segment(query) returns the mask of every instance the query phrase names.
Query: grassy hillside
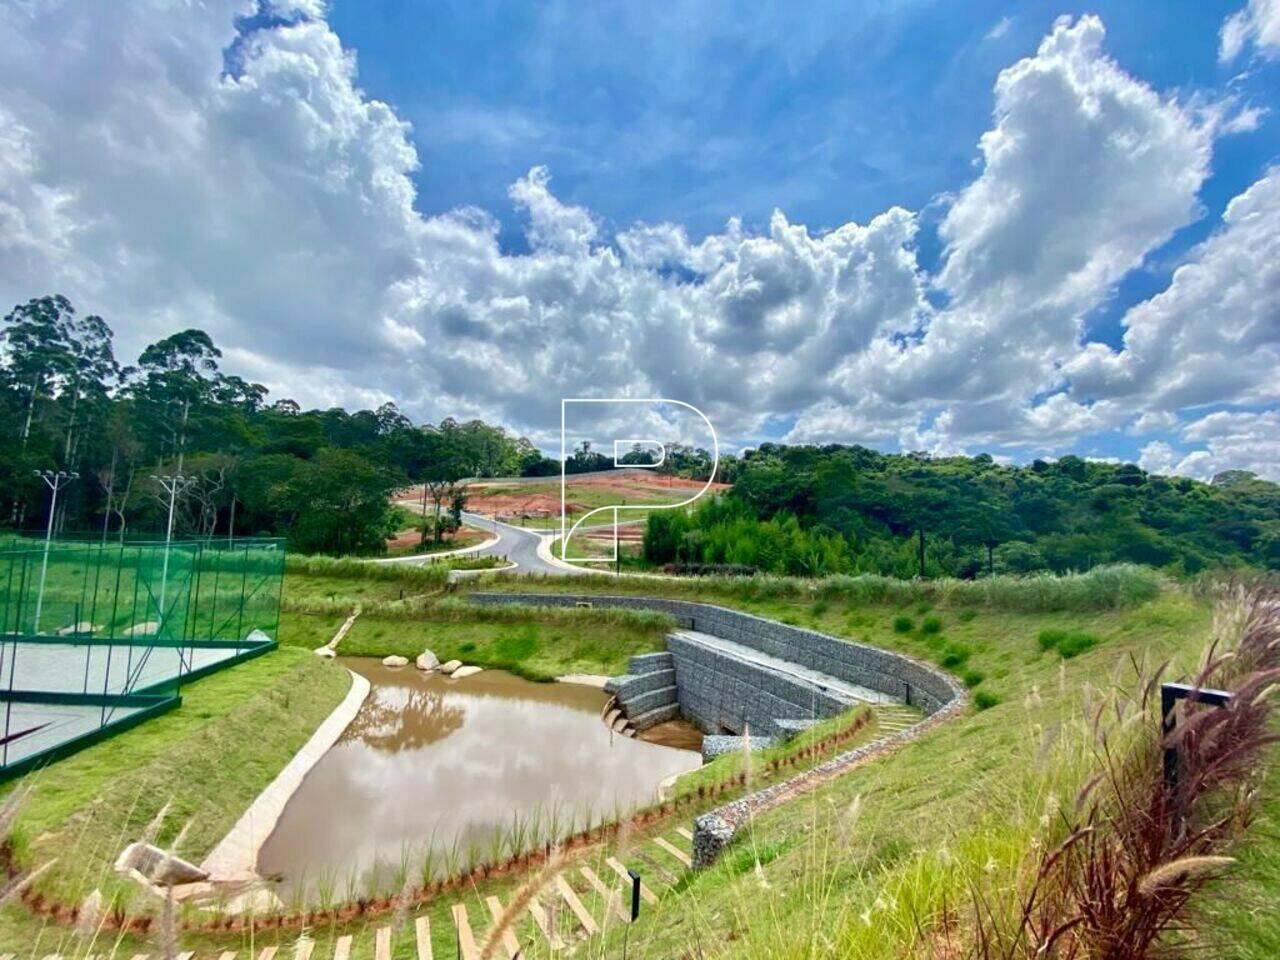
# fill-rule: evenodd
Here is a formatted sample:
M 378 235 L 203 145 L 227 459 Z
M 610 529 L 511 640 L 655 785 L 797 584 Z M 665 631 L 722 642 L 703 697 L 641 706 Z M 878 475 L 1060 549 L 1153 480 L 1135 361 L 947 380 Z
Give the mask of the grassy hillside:
M 935 661 L 966 680 L 976 701 L 968 714 L 757 819 L 712 870 L 681 875 L 669 888 L 644 850 L 647 828 L 631 832 L 592 859 L 611 851 L 664 895 L 628 933 L 630 954 L 647 958 L 732 957 L 934 959 L 938 924 L 961 920 L 976 886 L 997 891 L 1024 879 L 1027 860 L 1055 838 L 1057 812 L 1069 806 L 1093 767 L 1086 716 L 1111 691 L 1133 686 L 1136 664 L 1170 660 L 1172 676 L 1193 672 L 1213 628 L 1211 603 L 1171 584 L 1134 590 L 1096 590 L 1072 581 L 977 592 L 977 585 L 798 585 L 780 581 L 752 592 L 727 583 L 654 584 L 756 613 Z M 463 659 L 521 664 L 532 674 L 545 676 L 590 664 L 610 673 L 631 649 L 652 649 L 666 624 L 594 611 L 531 609 L 477 610 L 457 600 L 438 601 L 419 583 L 400 597 L 403 579 L 379 573 L 370 578 L 291 574 L 281 639 L 301 647 L 319 645 L 358 602 L 365 610 L 350 637 L 351 651 L 416 653 L 422 643 Z M 137 730 L 173 746 L 160 751 L 150 736 L 110 758 L 121 777 L 108 791 L 102 761 L 83 769 L 70 760 L 45 774 L 59 789 L 33 801 L 21 838 L 29 845 L 43 832 L 64 837 L 107 797 L 130 796 L 157 771 L 179 784 L 182 775 L 168 766 L 199 743 L 214 742 L 213 755 L 233 760 L 250 747 L 246 727 L 269 730 L 282 697 L 296 706 L 299 686 L 334 675 L 307 653 L 289 649 L 260 662 L 258 678 L 239 670 L 199 683 L 175 722 L 197 706 L 208 724 L 162 735 L 158 724 Z M 1259 826 L 1244 844 L 1228 901 L 1205 900 L 1198 938 L 1225 942 L 1220 955 L 1247 960 L 1270 957 L 1276 931 L 1266 907 L 1280 891 L 1271 826 L 1277 818 L 1274 783 L 1267 783 Z M 319 956 L 344 932 L 357 935 L 352 960 L 372 959 L 372 929 L 391 923 L 395 960 L 413 957 L 411 917 L 424 909 L 431 918 L 438 956 L 453 955 L 449 906 L 462 897 L 472 906 L 490 892 L 508 902 L 517 881 L 504 876 L 438 898 L 399 921 L 391 913 L 316 926 Z M 260 689 L 247 716 L 225 714 L 233 692 L 199 701 L 194 694 L 221 680 L 239 689 L 238 676 Z M 196 783 L 206 801 L 247 802 L 248 786 L 201 775 Z M 620 957 L 622 931 L 617 927 L 577 951 L 581 956 Z M 687 792 L 710 778 L 733 776 L 740 759 L 728 756 L 676 788 Z M 245 936 L 204 934 L 187 940 L 207 950 L 247 947 Z M 11 907 L 0 918 L 0 936 L 30 935 L 34 925 Z M 527 915 L 515 927 L 529 957 L 547 956 Z M 773 775 L 756 762 L 749 773 L 749 788 L 795 772 L 792 765 Z M 255 948 L 290 939 L 264 929 L 255 935 Z M 121 820 L 136 829 L 151 814 L 141 809 Z M 586 583 L 551 583 L 541 589 L 584 589 Z M 650 828 L 668 831 L 690 813 Z M 869 726 L 841 748 L 875 735 Z M 79 860 L 81 847 L 63 847 Z
M 155 837 L 160 844 L 176 843 L 176 853 L 198 862 L 222 837 L 258 793 L 274 778 L 349 690 L 348 673 L 297 649 L 284 648 L 183 687 L 181 707 L 51 766 L 8 789 L 31 788 L 11 837 L 19 861 L 27 865 L 53 864 L 36 882 L 33 890 L 67 905 L 79 905 L 95 888 L 124 905 L 134 904 L 137 888 L 110 869 L 121 848 L 144 835 L 163 807 L 169 807 Z M 8 907 L 0 920 L 0 943 L 11 947 L 35 937 L 40 927 L 18 908 Z M 52 953 L 65 931 L 50 928 L 39 943 Z

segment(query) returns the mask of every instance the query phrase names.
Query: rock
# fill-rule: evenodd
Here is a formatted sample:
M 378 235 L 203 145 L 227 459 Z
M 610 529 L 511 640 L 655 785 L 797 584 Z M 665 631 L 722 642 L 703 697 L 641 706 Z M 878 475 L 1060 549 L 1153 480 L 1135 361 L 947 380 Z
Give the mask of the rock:
M 208 873 L 195 865 L 170 854 L 150 844 L 135 842 L 125 848 L 116 861 L 115 868 L 118 872 L 127 873 L 134 869 L 152 883 L 162 886 L 188 884 L 208 880 Z
M 98 927 L 102 918 L 103 896 L 100 890 L 96 888 L 84 899 L 80 906 L 76 923 L 76 929 L 78 934 L 83 937 L 91 937 L 99 932 Z
M 465 678 L 482 672 L 483 668 L 471 665 L 458 666 L 452 673 L 452 677 L 455 679 Z
M 262 888 L 248 890 L 233 897 L 226 901 L 224 909 L 226 913 L 233 916 L 244 915 L 263 915 L 277 913 L 283 909 L 283 901 L 270 889 Z
M 462 662 L 458 660 L 454 659 L 441 664 L 438 668 L 441 673 L 447 675 L 452 675 L 456 670 L 462 666 Z
M 409 662 L 407 658 L 399 655 L 391 655 L 384 658 L 382 662 L 384 666 L 393 667 L 401 667 L 406 666 Z
M 427 649 L 416 658 L 415 663 L 416 668 L 423 671 L 430 671 L 435 669 L 440 666 L 440 661 L 433 651 Z
M 102 627 L 91 623 L 87 621 L 81 621 L 56 630 L 56 635 L 61 636 L 66 636 L 91 634 L 102 631 Z
M 327 659 L 332 659 L 336 657 L 336 652 L 327 646 L 322 646 L 313 651 L 316 656 Z
M 217 898 L 220 894 L 219 888 L 210 882 L 199 882 L 179 885 L 172 887 L 172 894 L 174 901 L 180 903 L 188 900 L 199 901 L 205 901 Z

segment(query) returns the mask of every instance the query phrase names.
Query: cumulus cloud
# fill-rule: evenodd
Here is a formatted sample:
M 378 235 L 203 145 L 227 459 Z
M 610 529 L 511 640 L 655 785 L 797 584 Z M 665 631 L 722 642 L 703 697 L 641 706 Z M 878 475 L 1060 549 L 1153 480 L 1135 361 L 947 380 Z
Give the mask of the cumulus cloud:
M 1245 470 L 1280 483 L 1280 466 L 1275 452 L 1280 448 L 1280 411 L 1240 412 L 1220 411 L 1206 416 L 1187 425 L 1182 432 L 1182 438 L 1191 449 L 1182 451 L 1163 441 L 1155 441 L 1143 447 L 1139 464 L 1146 470 L 1157 473 L 1183 475 L 1206 481 L 1222 471 Z
M 1126 313 L 1123 348 L 1117 351 L 1096 342 L 1087 346 L 1067 367 L 1074 391 L 1087 396 L 1126 399 L 1150 410 L 1167 411 L 1222 402 L 1249 404 L 1274 402 L 1280 395 L 1275 373 L 1280 358 L 1280 172 L 1275 167 L 1227 205 L 1221 229 L 1197 249 L 1175 273 L 1168 288 Z
M 48 291 L 62 291 L 115 324 L 124 356 L 180 325 L 202 325 L 225 347 L 230 366 L 306 403 L 371 403 L 392 397 L 416 417 L 483 414 L 550 441 L 564 395 L 670 396 L 698 404 L 730 438 L 751 439 L 786 415 L 791 439 L 861 441 L 945 450 L 993 444 L 1052 450 L 1088 433 L 1123 428 L 1148 404 L 1154 417 L 1209 395 L 1213 376 L 1224 376 L 1241 403 L 1271 397 L 1260 371 L 1272 358 L 1267 318 L 1275 316 L 1273 174 L 1232 203 L 1222 228 L 1176 276 L 1168 291 L 1129 314 L 1123 349 L 1081 345 L 1083 318 L 1109 298 L 1119 280 L 1201 213 L 1197 196 L 1223 126 L 1137 79 L 1106 55 L 1104 26 L 1095 16 L 1057 22 L 1034 53 L 1001 72 L 974 180 L 948 200 L 939 230 L 945 253 L 937 276 L 926 276 L 917 259 L 918 215 L 899 207 L 818 233 L 777 210 L 761 233 L 730 219 L 721 232 L 693 239 L 679 223 L 634 224 L 612 235 L 596 214 L 557 195 L 551 171 L 537 165 L 508 189 L 526 224 L 527 251 L 504 250 L 494 217 L 477 209 L 439 211 L 413 185 L 420 161 L 407 123 L 358 87 L 356 59 L 327 24 L 321 0 L 223 0 L 177 5 L 148 0 L 121 6 L 86 1 L 0 8 L 0 297 L 12 302 Z M 1203 312 L 1216 291 L 1225 291 L 1238 319 L 1217 334 Z M 1169 359 L 1169 340 L 1203 358 L 1191 372 Z
M 1084 315 L 1106 299 L 1117 282 L 1178 229 L 1200 215 L 1197 192 L 1207 175 L 1214 129 L 1176 101 L 1162 96 L 1125 72 L 1103 52 L 1104 28 L 1098 17 L 1059 20 L 1034 55 L 1001 72 L 996 84 L 995 125 L 981 138 L 982 172 L 951 204 L 940 227 L 947 258 L 934 284 L 949 299 L 917 341 L 879 340 L 855 363 L 856 378 L 907 410 L 920 401 L 951 404 L 942 426 L 988 442 L 1040 442 L 1113 420 L 1115 412 L 1052 396 L 1064 365 L 1078 353 Z

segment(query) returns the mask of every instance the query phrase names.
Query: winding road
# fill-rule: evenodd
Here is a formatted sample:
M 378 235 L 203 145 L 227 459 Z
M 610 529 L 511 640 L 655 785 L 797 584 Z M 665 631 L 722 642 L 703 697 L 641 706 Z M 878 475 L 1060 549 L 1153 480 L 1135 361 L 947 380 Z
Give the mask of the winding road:
M 376 559 L 371 562 L 418 565 L 453 556 L 493 556 L 504 557 L 516 565 L 515 573 L 544 576 L 570 576 L 588 574 L 598 571 L 582 568 L 551 558 L 551 544 L 559 536 L 559 530 L 539 530 L 521 527 L 480 514 L 464 511 L 462 517 L 464 525 L 487 533 L 491 541 L 479 547 L 462 548 L 455 551 L 408 555 Z M 455 571 L 455 575 L 461 575 L 464 571 Z
M 536 575 L 569 576 L 585 572 L 564 564 L 549 562 L 540 554 L 539 549 L 544 539 L 549 540 L 555 535 L 549 532 L 544 533 L 510 524 L 477 514 L 464 512 L 461 517 L 467 525 L 497 536 L 497 542 L 469 552 L 468 556 L 503 556 L 517 564 L 517 572 Z

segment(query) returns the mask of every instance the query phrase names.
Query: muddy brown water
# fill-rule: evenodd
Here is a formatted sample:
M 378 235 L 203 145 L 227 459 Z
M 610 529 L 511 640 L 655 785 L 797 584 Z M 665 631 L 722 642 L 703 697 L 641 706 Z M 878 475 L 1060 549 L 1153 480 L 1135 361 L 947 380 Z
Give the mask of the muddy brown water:
M 497 838 L 510 843 L 515 819 L 547 825 L 555 815 L 564 831 L 573 818 L 581 830 L 589 810 L 597 821 L 655 800 L 660 782 L 699 766 L 698 735 L 684 724 L 668 725 L 655 743 L 613 735 L 599 717 L 608 697 L 602 690 L 579 684 L 530 682 L 501 671 L 488 671 L 460 680 L 422 674 L 412 667 L 389 668 L 366 658 L 339 658 L 337 662 L 369 678 L 372 691 L 351 725 L 304 779 L 258 856 L 259 874 L 280 879 L 282 896 L 358 896 L 395 891 L 406 879 L 420 884 L 424 851 L 431 846 L 439 869 L 451 847 L 465 860 L 468 849 L 487 860 Z

